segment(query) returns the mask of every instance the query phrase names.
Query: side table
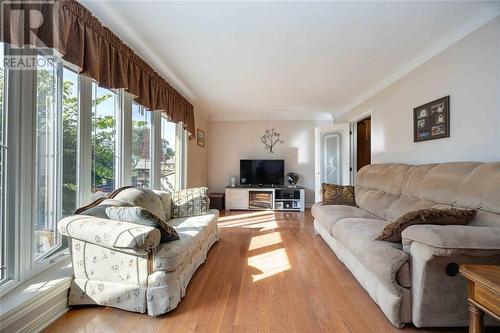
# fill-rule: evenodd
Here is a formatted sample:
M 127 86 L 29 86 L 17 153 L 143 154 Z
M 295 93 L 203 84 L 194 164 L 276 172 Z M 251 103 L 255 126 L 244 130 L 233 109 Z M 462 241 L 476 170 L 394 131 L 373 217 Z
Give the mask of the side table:
M 467 280 L 467 292 L 469 308 L 469 333 L 484 333 L 484 325 L 483 318 L 485 313 L 500 321 L 500 265 L 460 265 L 460 272 Z

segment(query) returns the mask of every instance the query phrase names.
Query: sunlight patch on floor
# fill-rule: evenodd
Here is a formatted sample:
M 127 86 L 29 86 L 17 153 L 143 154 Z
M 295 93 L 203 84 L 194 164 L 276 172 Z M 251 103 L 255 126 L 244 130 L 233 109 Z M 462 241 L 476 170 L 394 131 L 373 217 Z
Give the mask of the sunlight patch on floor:
M 261 234 L 263 235 L 253 236 L 251 239 L 249 247 L 249 251 L 277 244 L 279 244 L 283 241 L 279 232 L 270 232 L 272 233 Z
M 247 218 L 257 217 L 265 215 L 272 216 L 274 215 L 274 212 L 270 211 L 255 211 L 257 212 L 252 212 L 248 213 L 233 215 L 223 216 L 218 219 L 219 222 L 224 222 L 238 220 L 249 219 Z
M 274 275 L 291 269 L 291 267 L 287 253 L 285 249 L 281 248 L 273 251 L 266 252 L 266 253 L 250 257 L 247 262 L 249 266 L 251 266 L 260 271 L 262 273 L 256 274 L 252 274 L 253 282 L 257 282 L 258 281 Z
M 245 219 L 241 221 L 232 221 L 228 222 L 218 223 L 218 226 L 224 228 L 237 227 L 249 225 L 257 223 L 267 222 L 274 221 L 274 217 L 272 216 L 263 216 L 263 217 L 247 219 Z
M 244 226 L 244 228 L 257 229 L 258 229 L 261 231 L 275 230 L 275 229 L 279 228 L 279 227 L 278 223 L 274 220 L 273 221 L 257 223 L 249 224 L 251 225 Z

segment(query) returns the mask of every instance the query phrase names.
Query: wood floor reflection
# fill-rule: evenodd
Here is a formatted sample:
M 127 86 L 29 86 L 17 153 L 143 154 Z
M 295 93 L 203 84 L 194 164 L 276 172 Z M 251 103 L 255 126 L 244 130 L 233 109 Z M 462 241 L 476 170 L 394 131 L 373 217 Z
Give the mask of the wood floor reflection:
M 190 283 L 186 296 L 174 311 L 155 318 L 145 315 L 104 307 L 75 307 L 49 326 L 43 332 L 78 332 L 82 333 L 113 332 L 137 332 L 142 333 L 167 332 L 372 332 L 466 332 L 466 329 L 416 329 L 410 325 L 401 330 L 395 329 L 387 320 L 381 311 L 319 236 L 314 236 L 312 216 L 309 211 L 302 213 L 284 213 L 262 211 L 258 212 L 238 212 L 222 213 L 219 221 L 220 241 L 210 250 L 206 263 L 199 268 Z

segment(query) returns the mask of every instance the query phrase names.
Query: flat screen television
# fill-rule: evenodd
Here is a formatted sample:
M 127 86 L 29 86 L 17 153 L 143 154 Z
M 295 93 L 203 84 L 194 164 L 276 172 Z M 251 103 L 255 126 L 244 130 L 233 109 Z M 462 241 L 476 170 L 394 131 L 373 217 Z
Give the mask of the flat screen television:
M 267 185 L 284 185 L 284 160 L 244 160 L 240 160 L 240 185 L 258 185 L 262 186 Z

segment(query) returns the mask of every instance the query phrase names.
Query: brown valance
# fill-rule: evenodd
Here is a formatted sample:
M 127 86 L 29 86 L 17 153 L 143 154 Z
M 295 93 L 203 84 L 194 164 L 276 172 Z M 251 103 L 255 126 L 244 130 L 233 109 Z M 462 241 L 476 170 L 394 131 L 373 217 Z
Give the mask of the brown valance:
M 56 49 L 62 56 L 64 60 L 76 66 L 81 74 L 88 76 L 97 81 L 100 86 L 112 89 L 124 89 L 135 96 L 135 101 L 151 110 L 164 112 L 170 120 L 177 123 L 182 122 L 191 136 L 195 135 L 195 129 L 193 105 L 169 84 L 131 49 L 126 45 L 111 31 L 102 25 L 98 19 L 86 8 L 74 0 L 57 0 L 37 3 L 22 3 L 2 4 L 3 20 L 1 41 L 16 46 L 26 45 Z M 37 28 L 33 28 L 33 19 L 37 17 L 40 12 L 43 23 Z M 25 16 L 23 20 L 15 19 L 20 13 Z

